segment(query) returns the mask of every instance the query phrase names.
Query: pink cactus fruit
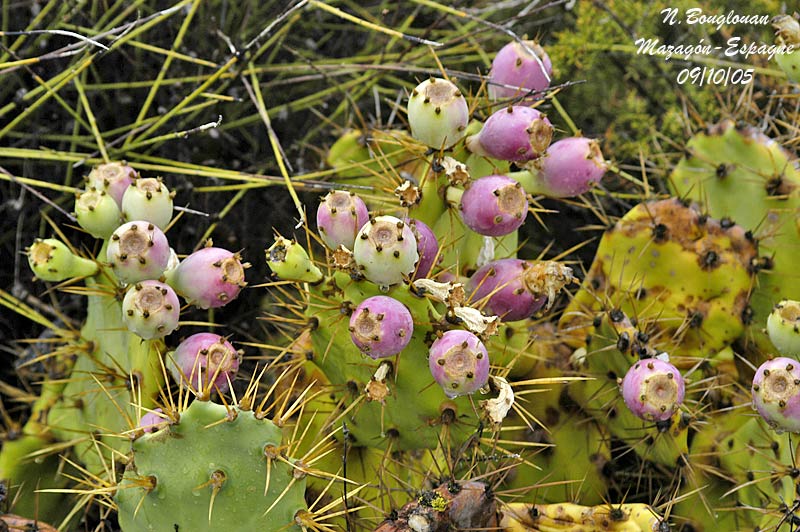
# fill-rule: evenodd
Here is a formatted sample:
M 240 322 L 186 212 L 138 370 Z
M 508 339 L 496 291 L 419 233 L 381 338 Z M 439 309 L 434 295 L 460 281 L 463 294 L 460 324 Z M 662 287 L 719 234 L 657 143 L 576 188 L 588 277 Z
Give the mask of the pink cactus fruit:
M 517 321 L 529 318 L 546 303 L 548 297 L 531 293 L 525 285 L 525 272 L 531 266 L 527 261 L 513 258 L 508 258 L 491 262 L 478 269 L 472 276 L 467 284 L 467 290 L 470 295 L 471 303 L 479 306 L 483 304 L 484 310 L 499 317 L 502 321 L 507 322 Z
M 460 206 L 463 221 L 470 229 L 484 236 L 501 236 L 506 235 L 518 229 L 524 222 L 527 215 L 528 205 L 526 194 L 518 182 L 506 176 L 500 175 L 491 175 L 472 181 L 461 197 Z
M 240 255 L 221 248 L 213 247 L 206 247 L 193 253 L 180 262 L 178 266 L 167 273 L 167 282 L 189 303 L 203 309 L 222 307 L 235 299 L 246 284 L 244 270 L 250 265 L 242 262 Z
M 753 406 L 772 428 L 778 431 L 800 432 L 800 364 L 797 360 L 785 357 L 778 357 L 763 363 L 756 371 L 752 385 L 752 394 Z
M 361 351 L 374 359 L 378 359 L 393 356 L 401 352 L 410 342 L 413 331 L 413 318 L 405 305 L 393 298 L 386 296 L 374 296 L 363 301 L 355 310 L 350 317 L 349 328 L 352 340 Z
M 540 177 L 543 183 L 543 193 L 553 197 L 573 197 L 588 191 L 601 180 L 608 169 L 608 165 L 604 159 L 597 141 L 581 137 L 570 137 L 559 140 L 551 145 L 544 156 L 536 161 L 536 166 L 540 171 Z
M 531 91 L 545 91 L 549 86 L 552 73 L 552 64 L 548 55 L 542 47 L 533 41 L 524 41 L 527 48 L 536 53 L 536 58 L 518 42 L 512 42 L 506 45 L 498 52 L 493 61 L 489 76 L 489 97 L 494 100 L 523 96 Z
M 677 368 L 668 362 L 657 358 L 649 358 L 638 361 L 629 369 L 621 383 L 621 388 L 624 401 L 627 406 L 634 415 L 648 421 L 663 421 L 669 419 L 678 409 L 684 400 L 685 390 L 684 380 Z
M 369 220 L 368 210 L 363 200 L 353 193 L 342 191 L 332 191 L 324 197 L 317 210 L 317 224 L 320 236 L 328 247 L 332 250 L 337 250 L 341 244 L 352 251 L 358 230 Z
M 93 187 L 100 191 L 104 191 L 114 199 L 120 209 L 122 209 L 122 199 L 125 192 L 137 176 L 137 172 L 129 166 L 121 162 L 114 162 L 99 165 L 92 170 L 86 178 L 87 184 L 86 188 L 89 190 Z
M 546 151 L 552 139 L 553 127 L 545 115 L 537 110 L 523 106 L 510 106 L 494 113 L 487 119 L 481 130 L 477 134 L 467 137 L 466 144 L 469 150 L 476 154 L 497 159 L 516 162 L 526 162 L 539 157 Z
M 170 248 L 166 236 L 158 227 L 148 221 L 132 221 L 119 226 L 111 235 L 107 248 L 107 259 L 119 280 L 125 283 L 133 283 L 149 279 L 158 279 L 164 272 L 168 265 L 170 257 Z
M 178 298 L 174 290 L 166 284 L 153 280 L 144 280 L 134 284 L 128 288 L 122 303 L 123 321 L 128 329 L 142 338 L 149 340 L 164 337 L 177 329 L 179 323 L 180 305 Z
M 241 355 L 224 337 L 211 333 L 198 333 L 187 338 L 179 344 L 178 348 L 169 355 L 169 366 L 174 379 L 185 386 L 198 391 L 208 391 L 215 388 L 223 393 L 229 390 L 229 381 L 234 379 L 239 367 Z
M 410 227 L 416 239 L 419 258 L 414 272 L 412 276 L 412 280 L 429 277 L 439 255 L 439 243 L 433 230 L 425 223 L 416 219 L 410 218 L 405 220 Z
M 138 428 L 142 429 L 146 433 L 151 433 L 157 431 L 168 424 L 169 424 L 169 421 L 159 414 L 164 412 L 161 408 L 157 408 L 150 412 L 144 414 L 139 421 Z
M 404 278 L 411 275 L 419 258 L 416 239 L 410 226 L 396 217 L 386 215 L 372 218 L 361 228 L 354 244 L 353 257 L 361 272 L 365 278 L 381 286 L 389 286 L 403 282 Z
M 488 354 L 485 346 L 475 334 L 464 330 L 452 330 L 446 332 L 432 343 L 429 353 L 429 368 L 434 378 L 449 398 L 474 393 L 487 383 L 490 366 Z

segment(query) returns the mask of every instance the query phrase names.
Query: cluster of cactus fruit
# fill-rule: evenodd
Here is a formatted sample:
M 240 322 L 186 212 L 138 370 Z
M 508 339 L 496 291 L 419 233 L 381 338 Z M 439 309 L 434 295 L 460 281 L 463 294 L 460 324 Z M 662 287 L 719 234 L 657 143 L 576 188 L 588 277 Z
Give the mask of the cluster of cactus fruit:
M 546 52 L 533 41 L 513 41 L 496 54 L 485 88 L 469 93 L 452 79 L 428 78 L 407 93 L 408 130 L 347 131 L 330 149 L 328 161 L 339 177 L 317 206 L 314 226 L 298 239 L 276 236 L 265 255 L 274 278 L 269 289 L 286 303 L 272 311 L 300 317 L 296 336 L 266 372 L 254 372 L 243 396 L 233 392 L 242 354 L 222 335 L 197 332 L 171 348 L 183 301 L 207 310 L 233 301 L 246 283 L 241 255 L 209 245 L 179 260 L 164 234 L 173 220 L 172 197 L 162 180 L 142 177 L 123 163 L 95 167 L 74 207 L 79 226 L 103 243 L 96 257 L 84 257 L 59 239 L 38 240 L 27 250 L 31 270 L 44 282 L 85 282 L 88 314 L 80 335 L 64 335 L 65 348 L 47 359 L 53 370 L 17 439 L 5 443 L 0 456 L 0 474 L 18 491 L 16 511 L 70 524 L 78 515 L 60 515 L 69 479 L 55 453 L 71 448 L 69 466 L 105 483 L 77 493 L 108 495 L 123 530 L 285 529 L 354 525 L 392 532 L 492 527 L 507 530 L 669 530 L 669 521 L 686 531 L 774 529 L 791 520 L 800 487 L 791 439 L 781 433 L 800 432 L 800 285 L 793 272 L 800 239 L 800 176 L 783 147 L 760 132 L 725 121 L 690 140 L 669 181 L 675 197 L 643 200 L 607 228 L 582 282 L 564 261 L 519 258 L 521 236 L 538 199 L 566 200 L 592 192 L 610 168 L 596 141 L 579 135 L 554 140 L 556 129 L 541 110 L 553 70 Z M 314 524 L 310 500 L 324 501 L 330 524 Z M 651 482 L 674 500 L 659 514 Z M 353 184 L 374 186 L 370 196 L 353 193 Z M 255 400 L 262 377 L 271 385 L 261 401 Z M 470 116 L 478 100 L 488 115 Z M 559 295 L 579 284 L 569 298 Z

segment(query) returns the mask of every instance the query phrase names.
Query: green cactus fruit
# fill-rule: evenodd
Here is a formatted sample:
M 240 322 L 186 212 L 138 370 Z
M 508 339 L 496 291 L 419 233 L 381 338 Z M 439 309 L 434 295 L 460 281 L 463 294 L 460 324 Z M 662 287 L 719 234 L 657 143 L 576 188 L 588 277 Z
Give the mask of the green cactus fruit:
M 173 195 L 159 178 L 138 178 L 126 189 L 122 199 L 121 209 L 124 219 L 129 221 L 138 220 L 146 221 L 154 224 L 164 231 L 172 218 L 173 208 Z
M 120 527 L 127 532 L 146 531 L 237 530 L 287 531 L 300 529 L 295 520 L 298 513 L 307 509 L 304 498 L 306 473 L 303 464 L 281 456 L 282 430 L 269 420 L 257 418 L 253 412 L 202 401 L 194 401 L 180 416 L 179 422 L 140 437 L 133 442 L 133 457 L 117 490 L 115 498 L 119 511 Z
M 469 110 L 466 100 L 458 87 L 449 80 L 433 77 L 422 82 L 411 92 L 408 102 L 408 118 L 412 136 L 418 141 L 435 150 L 450 148 L 464 137 L 466 128 L 469 122 Z
M 353 252 L 353 257 L 364 277 L 377 284 L 384 286 L 388 286 L 401 283 L 412 274 L 419 259 L 416 238 L 411 227 L 403 221 L 393 216 L 384 215 L 371 218 L 359 231 L 356 237 Z
M 180 305 L 177 295 L 169 285 L 153 280 L 144 280 L 129 286 L 122 303 L 123 321 L 128 329 L 144 339 L 162 338 L 178 328 Z
M 778 15 L 773 19 L 772 24 L 776 31 L 776 38 L 775 43 L 780 46 L 784 46 L 788 49 L 781 53 L 776 53 L 774 58 L 779 67 L 785 72 L 789 80 L 795 83 L 800 82 L 800 24 L 795 17 L 788 15 Z M 792 50 L 788 51 L 790 45 Z
M 58 282 L 77 277 L 94 276 L 98 271 L 98 263 L 74 254 L 62 241 L 51 239 L 38 239 L 27 249 L 28 261 L 31 269 L 38 279 L 46 281 Z
M 777 304 L 768 317 L 767 322 L 767 331 L 771 342 L 780 353 L 786 356 L 793 357 L 800 357 L 800 301 L 783 300 Z
M 800 234 L 800 173 L 793 164 L 793 157 L 776 142 L 752 127 L 737 128 L 732 121 L 726 120 L 704 133 L 696 134 L 686 145 L 687 156 L 678 163 L 671 175 L 670 182 L 677 194 L 701 203 L 703 211 L 718 219 L 734 220 L 757 239 L 759 250 L 763 257 L 753 261 L 753 269 L 766 270 L 754 283 L 750 300 L 752 311 L 750 320 L 752 324 L 747 330 L 746 347 L 757 350 L 762 359 L 768 356 L 773 348 L 764 330 L 767 318 L 774 306 L 782 299 L 800 300 L 800 283 L 785 281 L 797 278 L 797 264 L 800 260 L 800 248 L 796 245 Z
M 646 332 L 658 341 L 658 348 L 670 354 L 671 362 L 681 369 L 692 367 L 698 359 L 712 356 L 733 342 L 744 331 L 748 297 L 752 286 L 752 266 L 757 257 L 756 246 L 740 226 L 706 217 L 695 207 L 686 205 L 675 199 L 640 204 L 630 211 L 604 234 L 593 263 L 580 290 L 565 311 L 559 326 L 576 339 L 575 348 L 581 345 L 597 310 L 604 305 L 617 308 L 646 326 Z
M 276 276 L 283 280 L 316 283 L 323 279 L 323 275 L 319 268 L 313 263 L 305 249 L 297 242 L 277 235 L 272 246 L 266 250 L 266 261 Z
M 92 188 L 77 195 L 75 207 L 75 216 L 79 225 L 95 238 L 108 238 L 120 224 L 121 212 L 115 200 L 103 190 Z

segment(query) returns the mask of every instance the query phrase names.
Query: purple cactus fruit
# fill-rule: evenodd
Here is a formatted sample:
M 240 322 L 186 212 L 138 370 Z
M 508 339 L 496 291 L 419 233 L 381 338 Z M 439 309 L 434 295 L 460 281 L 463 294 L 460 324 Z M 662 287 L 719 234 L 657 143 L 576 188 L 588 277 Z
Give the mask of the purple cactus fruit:
M 540 45 L 533 41 L 524 41 L 527 47 L 536 54 L 536 58 L 518 42 L 512 42 L 503 47 L 494 58 L 489 75 L 489 86 L 488 90 L 490 98 L 494 100 L 523 96 L 531 91 L 544 91 L 549 87 L 552 70 L 552 64 L 548 55 Z
M 149 279 L 158 279 L 166 270 L 170 257 L 170 248 L 166 237 L 162 231 L 152 223 L 144 221 L 131 221 L 120 226 L 112 234 L 108 242 L 107 251 L 107 259 L 119 280 L 125 283 L 133 283 Z
M 159 430 L 163 427 L 170 423 L 169 421 L 159 414 L 163 413 L 162 408 L 157 408 L 150 412 L 144 414 L 139 421 L 138 428 L 142 429 L 146 433 L 151 433 Z
M 510 258 L 494 261 L 483 266 L 474 273 L 467 284 L 467 291 L 471 294 L 470 301 L 474 304 L 484 303 L 483 309 L 499 317 L 502 321 L 507 322 L 517 321 L 529 318 L 537 311 L 543 307 L 547 300 L 546 296 L 532 293 L 527 287 L 525 280 L 525 273 L 531 265 L 525 260 Z
M 362 352 L 375 359 L 393 356 L 401 352 L 410 342 L 413 331 L 413 318 L 405 305 L 393 298 L 386 296 L 374 296 L 363 301 L 355 310 L 350 317 L 349 328 L 353 342 Z
M 353 193 L 342 191 L 332 191 L 324 197 L 317 210 L 317 224 L 321 238 L 331 250 L 337 250 L 341 244 L 352 251 L 356 236 L 359 230 L 369 219 L 368 210 L 363 200 Z
M 408 120 L 413 138 L 433 149 L 447 149 L 463 138 L 469 121 L 469 109 L 466 100 L 459 89 L 450 81 L 439 78 L 431 78 L 422 82 L 414 89 L 409 97 L 408 106 Z
M 416 219 L 410 218 L 406 220 L 415 236 L 417 244 L 417 250 L 419 257 L 415 270 L 412 276 L 412 280 L 428 277 L 439 256 L 439 243 L 432 229 L 425 223 Z
M 122 199 L 122 215 L 127 220 L 143 220 L 151 222 L 163 230 L 166 228 L 172 218 L 173 208 L 173 195 L 160 179 L 148 178 L 138 178 L 125 192 Z
M 429 353 L 429 368 L 434 378 L 449 398 L 474 393 L 486 384 L 488 380 L 490 365 L 487 349 L 478 337 L 469 331 L 461 330 L 452 330 L 446 332 L 432 343 Z
M 570 137 L 559 140 L 551 145 L 544 156 L 535 162 L 536 167 L 540 170 L 540 177 L 543 187 L 542 193 L 552 197 L 573 197 L 588 191 L 601 180 L 608 168 L 597 141 L 581 137 Z
M 419 257 L 417 250 L 416 238 L 408 224 L 393 216 L 378 216 L 368 221 L 360 230 L 355 242 L 353 252 L 354 259 L 365 278 L 381 286 L 388 286 L 402 282 L 405 276 L 409 276 L 413 273 Z
M 214 247 L 206 247 L 193 253 L 187 257 L 175 268 L 169 271 L 166 276 L 167 282 L 189 303 L 203 309 L 222 307 L 237 297 L 240 291 L 246 284 L 244 270 L 250 265 L 241 261 L 241 256 L 237 253 Z
M 182 341 L 176 350 L 168 355 L 170 370 L 175 380 L 185 386 L 198 391 L 207 391 L 215 387 L 222 393 L 226 392 L 229 388 L 228 382 L 233 380 L 239 367 L 241 355 L 224 337 L 211 333 L 199 333 L 191 336 Z
M 102 191 L 93 187 L 76 195 L 75 216 L 79 225 L 90 234 L 96 238 L 107 239 L 120 224 L 121 212 L 115 200 L 103 190 Z
M 180 308 L 178 297 L 170 286 L 155 280 L 144 280 L 131 285 L 126 293 L 122 303 L 123 321 L 128 329 L 144 339 L 162 338 L 178 328 Z
M 501 236 L 511 233 L 516 230 L 524 223 L 528 209 L 528 204 L 525 192 L 518 182 L 506 176 L 498 175 L 491 175 L 472 181 L 461 197 L 460 206 L 463 221 L 470 229 L 484 236 Z
M 125 192 L 137 176 L 137 172 L 132 168 L 121 162 L 114 162 L 99 165 L 92 170 L 87 177 L 87 189 L 95 188 L 106 192 L 114 199 L 120 209 L 122 208 L 122 199 Z
M 678 409 L 683 401 L 685 393 L 685 385 L 684 380 L 677 368 L 668 362 L 657 358 L 648 358 L 635 363 L 627 372 L 621 384 L 622 395 L 625 403 L 632 413 L 638 417 L 648 421 L 664 421 L 670 418 Z
M 534 109 L 523 106 L 510 106 L 494 113 L 488 118 L 480 132 L 467 138 L 466 143 L 469 150 L 479 155 L 508 161 L 525 162 L 539 157 L 546 151 L 552 139 L 553 127 L 545 115 Z
M 754 407 L 773 429 L 779 431 L 800 432 L 800 362 L 794 359 L 783 357 L 778 357 L 764 363 L 756 370 L 752 385 L 752 398 Z

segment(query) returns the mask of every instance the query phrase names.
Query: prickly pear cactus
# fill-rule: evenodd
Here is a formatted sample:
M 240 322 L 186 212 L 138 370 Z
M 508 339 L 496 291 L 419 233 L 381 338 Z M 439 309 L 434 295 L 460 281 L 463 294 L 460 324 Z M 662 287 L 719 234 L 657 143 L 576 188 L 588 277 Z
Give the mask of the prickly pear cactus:
M 179 419 L 156 431 L 139 436 L 133 443 L 133 456 L 118 487 L 115 500 L 119 509 L 120 526 L 126 531 L 255 529 L 267 531 L 300 530 L 294 518 L 307 507 L 304 499 L 306 474 L 303 464 L 282 455 L 284 446 L 281 429 L 269 420 L 256 417 L 253 411 L 196 400 L 178 415 Z

